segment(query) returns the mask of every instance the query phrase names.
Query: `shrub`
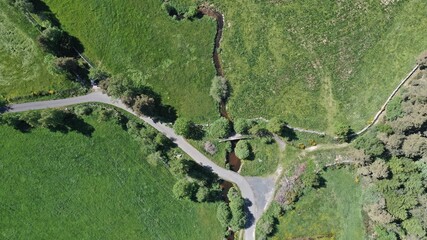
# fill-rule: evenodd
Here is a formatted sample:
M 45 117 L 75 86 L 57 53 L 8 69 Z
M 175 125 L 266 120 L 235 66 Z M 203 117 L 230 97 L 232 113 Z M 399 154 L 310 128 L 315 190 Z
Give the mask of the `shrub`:
M 238 230 L 243 228 L 245 225 L 247 221 L 247 216 L 245 212 L 244 211 L 244 201 L 243 199 L 234 187 L 231 187 L 227 195 L 228 198 L 230 202 L 229 205 L 232 216 L 231 220 L 230 221 L 230 226 L 233 231 L 238 231 Z
M 76 59 L 72 57 L 60 57 L 56 59 L 55 58 L 55 62 L 56 70 L 60 73 L 62 73 L 66 75 L 68 79 L 75 79 L 75 76 L 79 74 L 78 73 L 82 71 L 82 69 L 77 59 Z
M 215 101 L 219 103 L 223 101 L 226 101 L 229 96 L 230 88 L 229 90 L 229 85 L 226 79 L 222 77 L 218 76 L 217 76 L 213 78 L 212 83 L 210 90 L 210 94 Z
M 165 162 L 165 159 L 163 157 L 161 152 L 159 151 L 155 151 L 157 152 L 152 153 L 147 156 L 147 161 L 150 165 L 155 166 L 157 166 L 159 163 L 164 162 Z
M 194 5 L 189 7 L 187 12 L 184 15 L 185 18 L 191 19 L 195 17 L 198 13 L 198 7 Z
M 230 122 L 226 119 L 225 118 L 221 118 L 213 122 L 209 128 L 209 135 L 214 138 L 226 138 L 230 133 L 232 129 L 231 128 Z
M 249 143 L 247 141 L 241 140 L 236 144 L 235 153 L 238 158 L 243 159 L 247 159 L 250 157 L 251 153 L 251 147 Z

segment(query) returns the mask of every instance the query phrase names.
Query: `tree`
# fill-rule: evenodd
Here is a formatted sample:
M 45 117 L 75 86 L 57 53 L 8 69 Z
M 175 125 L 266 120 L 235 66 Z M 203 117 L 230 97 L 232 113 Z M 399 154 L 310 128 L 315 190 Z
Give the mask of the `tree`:
M 387 106 L 387 108 L 386 117 L 388 121 L 393 121 L 400 117 L 402 117 L 403 113 L 402 106 L 402 101 L 403 101 L 402 97 L 398 96 L 397 96 L 391 100 Z
M 231 128 L 230 122 L 226 119 L 222 117 L 221 118 L 213 122 L 209 128 L 209 135 L 214 138 L 226 138 L 230 133 L 232 129 Z
M 177 181 L 173 187 L 173 192 L 174 196 L 178 199 L 186 199 L 190 200 L 194 198 L 194 195 L 197 189 L 194 183 L 189 181 L 185 179 L 181 179 Z
M 420 136 L 422 135 L 417 134 L 413 134 L 409 136 L 408 136 L 404 142 L 402 148 L 403 151 L 407 157 L 414 158 L 418 158 L 424 156 L 427 152 L 427 138 Z
M 64 43 L 67 41 L 67 35 L 60 29 L 56 27 L 48 27 L 42 31 L 41 35 L 39 35 L 37 39 L 40 45 L 43 49 L 45 51 L 55 55 L 56 56 L 63 56 L 62 52 L 64 47 L 63 45 L 68 43 Z
M 377 179 L 380 179 L 387 178 L 389 174 L 389 171 L 388 166 L 384 160 L 380 159 L 377 160 L 369 166 L 369 170 L 371 171 L 373 177 Z
M 276 133 L 275 134 L 281 135 L 284 127 L 286 126 L 286 122 L 279 118 L 275 117 L 274 116 L 267 124 L 267 130 L 272 133 Z
M 155 115 L 156 103 L 155 99 L 143 94 L 142 94 L 138 96 L 137 96 L 132 107 L 135 112 L 139 115 L 144 115 L 151 116 Z
M 48 109 L 50 110 L 46 110 L 42 111 L 41 116 L 40 120 L 39 118 L 39 123 L 40 123 L 42 127 L 49 128 L 53 129 L 58 128 L 64 125 L 66 114 L 64 111 L 56 109 Z
M 249 129 L 250 129 L 250 125 L 248 120 L 239 118 L 234 121 L 234 128 L 237 133 L 243 134 L 247 134 Z
M 177 134 L 181 135 L 186 138 L 191 138 L 193 134 L 194 123 L 191 121 L 185 118 L 178 118 L 175 122 L 173 126 L 174 129 Z
M 336 129 L 335 133 L 338 137 L 339 138 L 346 142 L 348 142 L 350 139 L 353 133 L 353 131 L 349 125 L 341 124 L 337 126 Z
M 376 136 L 375 133 L 370 132 L 358 137 L 355 141 L 355 147 L 358 149 L 363 149 L 365 153 L 373 157 L 375 157 L 379 156 L 383 154 L 385 150 L 384 145 L 384 143 L 379 140 Z
M 232 217 L 230 208 L 225 202 L 221 202 L 218 206 L 217 211 L 217 218 L 222 226 L 225 228 L 227 228 L 230 224 L 231 219 Z
M 418 238 L 424 237 L 426 234 L 426 232 L 423 227 L 421 223 L 418 219 L 412 218 L 405 220 L 402 224 L 403 228 L 407 231 L 408 235 L 415 236 Z
M 241 140 L 236 144 L 235 153 L 238 158 L 243 159 L 248 159 L 251 155 L 251 147 L 249 143 L 247 141 Z
M 210 90 L 210 94 L 215 101 L 219 103 L 228 99 L 230 92 L 229 86 L 227 81 L 225 78 L 218 76 L 217 76 L 213 78 L 212 83 Z

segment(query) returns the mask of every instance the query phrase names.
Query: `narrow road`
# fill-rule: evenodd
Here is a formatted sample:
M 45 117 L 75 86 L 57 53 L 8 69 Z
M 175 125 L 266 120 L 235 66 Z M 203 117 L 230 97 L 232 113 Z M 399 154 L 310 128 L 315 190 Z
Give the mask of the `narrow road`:
M 180 149 L 181 149 L 199 164 L 208 167 L 222 179 L 235 183 L 239 188 L 243 198 L 245 199 L 250 219 L 244 232 L 244 240 L 255 240 L 255 223 L 260 217 L 256 207 L 256 203 L 254 193 L 246 179 L 237 173 L 220 167 L 213 162 L 187 142 L 184 138 L 176 134 L 173 129 L 164 124 L 159 122 L 155 122 L 150 118 L 136 115 L 134 112 L 120 101 L 112 98 L 98 90 L 96 90 L 88 95 L 58 100 L 54 100 L 10 105 L 6 111 L 9 112 L 20 112 L 32 110 L 38 110 L 42 109 L 63 107 L 76 104 L 92 102 L 98 102 L 112 105 L 122 109 L 138 117 L 175 142 Z

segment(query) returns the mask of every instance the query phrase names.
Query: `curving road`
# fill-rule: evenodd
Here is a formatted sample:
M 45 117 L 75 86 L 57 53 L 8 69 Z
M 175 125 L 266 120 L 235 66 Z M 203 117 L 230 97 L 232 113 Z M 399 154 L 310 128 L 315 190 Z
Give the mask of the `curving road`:
M 235 183 L 239 188 L 243 198 L 245 199 L 250 220 L 244 232 L 244 240 L 250 240 L 255 239 L 255 224 L 261 215 L 257 210 L 254 193 L 251 187 L 246 179 L 237 173 L 220 167 L 210 160 L 204 155 L 187 142 L 184 138 L 176 134 L 173 129 L 162 123 L 158 122 L 154 122 L 151 118 L 140 116 L 136 114 L 119 100 L 114 99 L 103 93 L 96 88 L 95 91 L 87 95 L 65 99 L 45 101 L 10 105 L 6 111 L 11 112 L 21 112 L 31 110 L 38 110 L 42 109 L 63 107 L 76 104 L 92 102 L 98 102 L 112 105 L 122 109 L 138 117 L 175 142 L 177 146 L 190 156 L 195 161 L 201 165 L 208 167 L 222 179 Z

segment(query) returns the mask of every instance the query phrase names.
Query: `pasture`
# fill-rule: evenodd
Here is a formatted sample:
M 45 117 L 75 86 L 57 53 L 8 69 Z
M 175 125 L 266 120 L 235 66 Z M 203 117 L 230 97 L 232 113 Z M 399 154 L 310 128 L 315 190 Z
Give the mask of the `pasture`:
M 239 0 L 233 1 L 211 0 L 225 16 L 225 25 L 223 39 L 221 46 L 221 56 L 226 78 L 231 82 L 233 93 L 228 105 L 231 117 L 248 118 L 281 116 L 293 126 L 333 132 L 337 122 L 351 125 L 355 130 L 359 130 L 370 121 L 392 91 L 415 65 L 415 61 L 419 54 L 427 49 L 427 40 L 424 33 L 427 26 L 427 16 L 424 11 L 427 7 L 427 2 L 422 0 L 396 1 L 334 1 L 330 0 L 274 1 Z
M 0 0 L 0 95 L 12 101 L 15 99 L 32 97 L 33 93 L 65 90 L 77 86 L 76 84 L 69 81 L 63 76 L 50 72 L 45 61 L 46 56 L 41 50 L 37 44 L 36 39 L 38 32 L 25 18 L 23 14 L 7 4 L 5 0 Z
M 191 20 L 184 19 L 180 21 L 173 19 L 161 6 L 161 1 L 157 0 L 137 1 L 105 0 L 67 0 L 63 1 L 47 0 L 45 2 L 60 21 L 63 29 L 79 39 L 85 48 L 85 53 L 98 67 L 103 68 L 115 74 L 126 74 L 139 84 L 147 84 L 160 94 L 163 102 L 176 108 L 179 116 L 184 116 L 198 122 L 206 122 L 216 118 L 219 114 L 216 104 L 209 95 L 209 90 L 215 71 L 212 60 L 212 53 L 216 28 L 215 20 L 207 17 Z
M 43 128 L 37 128 L 28 133 L 23 133 L 7 126 L 0 126 L 0 178 L 2 184 L 0 195 L 0 236 L 5 239 L 39 238 L 70 239 L 221 239 L 223 230 L 216 218 L 216 204 L 196 203 L 175 199 L 172 195 L 172 187 L 176 180 L 163 165 L 154 167 L 145 160 L 146 156 L 142 155 L 137 141 L 133 140 L 131 136 L 113 121 L 99 122 L 96 115 L 83 118 L 86 122 L 95 128 L 91 137 L 72 131 L 67 133 L 53 132 Z

